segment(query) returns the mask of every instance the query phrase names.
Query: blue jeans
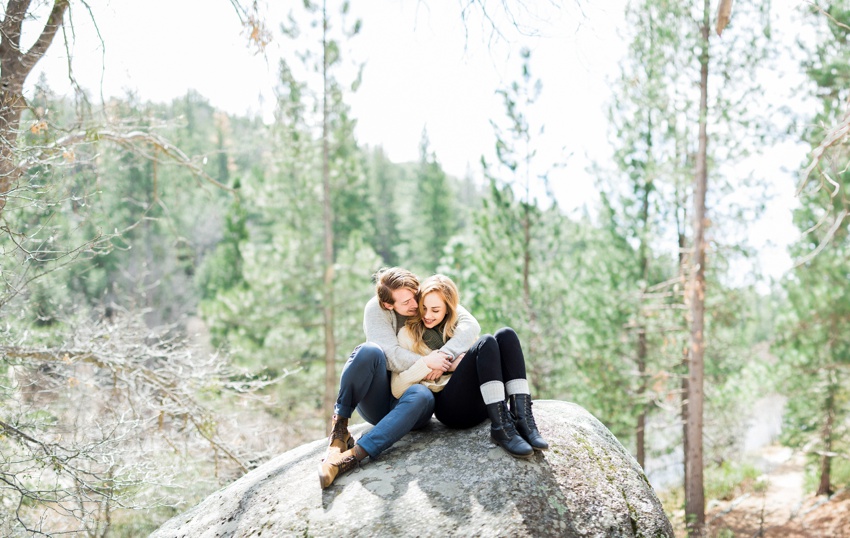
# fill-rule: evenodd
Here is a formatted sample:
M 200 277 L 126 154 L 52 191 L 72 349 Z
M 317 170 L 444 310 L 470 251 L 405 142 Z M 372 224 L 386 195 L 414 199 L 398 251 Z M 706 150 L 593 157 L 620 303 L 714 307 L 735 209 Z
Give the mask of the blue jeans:
M 423 385 L 416 384 L 411 387 L 398 400 L 393 397 L 390 387 L 390 373 L 387 369 L 385 355 L 381 348 L 373 343 L 367 342 L 355 348 L 346 363 L 341 374 L 340 388 L 334 411 L 340 417 L 350 418 L 355 409 L 368 422 L 375 426 L 356 442 L 373 458 L 377 458 L 385 450 L 411 430 L 422 428 L 429 422 L 434 410 L 435 400 L 433 393 Z

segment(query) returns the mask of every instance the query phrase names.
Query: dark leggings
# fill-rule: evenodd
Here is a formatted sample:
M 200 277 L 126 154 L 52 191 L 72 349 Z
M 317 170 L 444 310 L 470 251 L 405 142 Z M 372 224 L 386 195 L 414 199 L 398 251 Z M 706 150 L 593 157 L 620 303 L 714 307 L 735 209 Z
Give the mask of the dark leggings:
M 449 428 L 468 428 L 479 424 L 488 416 L 479 385 L 492 381 L 507 382 L 516 379 L 526 379 L 525 363 L 519 338 L 512 328 L 501 328 L 493 335 L 484 335 L 469 349 L 444 389 L 436 394 L 435 417 Z

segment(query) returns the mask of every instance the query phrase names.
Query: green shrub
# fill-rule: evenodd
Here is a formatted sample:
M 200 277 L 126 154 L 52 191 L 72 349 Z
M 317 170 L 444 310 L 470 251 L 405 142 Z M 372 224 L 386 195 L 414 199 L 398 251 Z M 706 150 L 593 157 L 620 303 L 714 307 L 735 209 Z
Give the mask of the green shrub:
M 730 500 L 746 492 L 754 490 L 757 479 L 762 473 L 752 465 L 747 463 L 737 463 L 725 461 L 718 466 L 711 466 L 706 468 L 704 477 L 705 495 L 707 499 Z
M 850 460 L 838 457 L 832 458 L 830 472 L 831 490 L 836 491 L 844 487 L 850 486 Z M 806 492 L 815 492 L 818 488 L 820 476 L 819 473 L 820 457 L 808 458 L 804 480 L 804 487 Z

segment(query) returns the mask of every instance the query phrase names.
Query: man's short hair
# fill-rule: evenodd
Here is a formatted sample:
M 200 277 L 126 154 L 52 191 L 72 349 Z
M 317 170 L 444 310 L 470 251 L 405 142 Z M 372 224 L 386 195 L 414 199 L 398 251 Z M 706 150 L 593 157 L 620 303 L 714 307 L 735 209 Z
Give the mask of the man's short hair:
M 406 288 L 411 290 L 414 294 L 418 294 L 419 284 L 418 278 L 411 272 L 405 269 L 398 267 L 393 267 L 389 268 L 383 268 L 376 272 L 374 277 L 376 284 L 376 292 L 381 308 L 386 309 L 385 304 L 394 304 L 392 293 L 396 290 Z

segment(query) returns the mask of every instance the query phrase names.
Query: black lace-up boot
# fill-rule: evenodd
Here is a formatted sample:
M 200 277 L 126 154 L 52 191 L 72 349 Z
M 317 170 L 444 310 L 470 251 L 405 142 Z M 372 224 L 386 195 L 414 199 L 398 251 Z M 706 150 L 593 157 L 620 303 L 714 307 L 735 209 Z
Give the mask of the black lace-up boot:
M 504 401 L 486 405 L 487 412 L 491 421 L 491 428 L 490 432 L 492 440 L 501 446 L 510 454 L 515 457 L 522 458 L 530 457 L 534 452 L 532 447 L 520 436 L 515 427 L 511 416 Z
M 510 396 L 510 410 L 515 420 L 515 426 L 522 438 L 528 442 L 534 449 L 541 450 L 545 450 L 549 448 L 548 444 L 541 436 L 536 425 L 532 412 L 532 401 L 529 394 L 515 394 Z

